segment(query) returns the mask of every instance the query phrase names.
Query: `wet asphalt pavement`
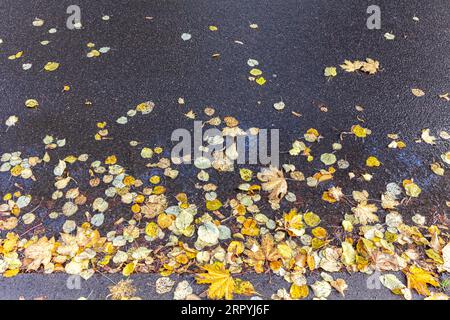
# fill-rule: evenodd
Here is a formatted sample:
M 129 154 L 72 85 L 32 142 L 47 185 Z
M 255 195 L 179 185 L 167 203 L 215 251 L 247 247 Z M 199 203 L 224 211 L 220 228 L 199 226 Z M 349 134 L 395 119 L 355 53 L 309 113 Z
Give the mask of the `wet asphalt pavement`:
M 355 144 L 343 154 L 355 173 L 364 173 L 364 159 L 373 154 L 384 164 L 372 180 L 370 193 L 382 194 L 387 182 L 413 178 L 420 183 L 424 194 L 403 212 L 406 220 L 417 212 L 435 220 L 435 214 L 448 214 L 444 196 L 450 189 L 450 176 L 439 177 L 430 173 L 429 164 L 449 149 L 449 142 L 435 146 L 414 143 L 423 128 L 430 128 L 434 133 L 450 129 L 449 103 L 436 96 L 450 90 L 450 4 L 447 0 L 413 1 L 375 1 L 382 9 L 381 30 L 368 30 L 366 9 L 373 1 L 356 0 L 214 1 L 53 1 L 3 0 L 0 4 L 0 89 L 0 153 L 18 151 L 28 155 L 42 155 L 44 135 L 67 139 L 66 147 L 55 150 L 53 158 L 63 158 L 69 154 L 88 153 L 92 159 L 102 159 L 113 152 L 134 176 L 148 179 L 152 172 L 146 171 L 138 151 L 129 145 L 129 141 L 137 140 L 151 147 L 164 146 L 168 157 L 171 132 L 179 127 L 193 131 L 192 121 L 183 115 L 191 109 L 200 115 L 205 106 L 213 106 L 220 117 L 229 115 L 237 117 L 243 130 L 252 127 L 280 129 L 280 148 L 284 153 L 309 127 L 317 128 L 326 139 L 314 150 L 316 154 L 330 151 L 332 143 L 339 139 L 339 133 L 358 123 L 357 116 L 374 132 L 364 144 Z M 9 298 L 46 296 L 52 298 L 105 297 L 111 280 L 99 275 L 88 281 L 81 291 L 66 289 L 66 275 L 20 275 L 11 279 L 0 279 L 0 298 Z M 291 188 L 298 198 L 298 204 L 320 213 L 323 221 L 330 225 L 339 223 L 344 212 L 338 214 L 320 199 L 321 193 L 302 185 Z M 381 71 L 372 76 L 340 73 L 330 81 L 323 76 L 324 66 L 338 66 L 346 59 L 363 61 L 367 56 L 380 61 Z M 364 276 L 358 275 L 350 278 L 347 298 L 361 299 L 396 298 L 385 289 L 367 291 Z M 186 165 L 170 188 L 170 193 L 186 192 L 193 198 L 203 195 L 192 187 L 197 170 Z M 137 117 L 125 126 L 115 125 L 115 120 L 141 101 L 153 100 L 157 106 L 148 117 Z M 37 198 L 49 198 L 53 190 L 53 176 L 37 172 L 37 183 L 21 185 Z M 268 81 L 263 87 L 248 82 L 248 58 L 258 59 Z M 215 173 L 212 178 L 222 196 L 229 195 L 239 182 L 239 178 Z M 83 29 L 79 30 L 66 29 L 66 7 L 76 3 L 81 9 Z M 46 203 L 36 212 L 47 233 L 58 233 L 64 221 L 44 219 L 52 204 Z M 276 285 L 267 285 L 268 277 L 254 277 L 256 290 L 268 297 L 286 283 L 272 278 Z M 408 148 L 394 151 L 387 149 L 387 133 L 400 133 L 403 140 L 408 141 Z M 98 142 L 93 139 L 97 121 L 109 123 L 111 140 Z M 95 60 L 86 58 L 88 41 L 112 50 Z M 57 73 L 45 73 L 41 69 L 48 60 L 61 62 Z M 138 275 L 134 277 L 141 289 L 154 280 L 156 276 Z M 13 181 L 2 175 L 0 179 L 0 194 L 11 190 Z M 41 104 L 36 110 L 25 109 L 23 102 L 30 98 L 36 98 Z M 20 124 L 7 130 L 4 121 L 11 115 L 18 115 Z M 19 63 L 7 60 L 7 56 L 21 50 L 26 53 Z M 428 94 L 419 100 L 411 94 L 411 88 L 420 88 Z M 30 24 L 36 16 L 45 20 L 45 27 L 35 28 Z M 281 99 L 287 106 L 281 113 L 271 106 Z M 318 162 L 309 168 L 300 168 L 308 175 L 321 167 Z M 132 215 L 117 209 L 105 224 L 113 222 L 119 214 Z M 383 36 L 387 31 L 396 35 L 395 41 L 387 41 Z M 20 64 L 27 62 L 34 63 L 31 70 L 23 71 Z M 191 33 L 192 39 L 186 42 L 181 39 L 181 33 Z M 217 25 L 220 32 L 209 32 L 208 25 Z M 354 189 L 368 187 L 362 181 L 353 185 Z M 363 115 L 355 110 L 355 105 L 365 106 Z M 336 175 L 336 181 L 344 180 L 347 172 Z M 176 100 L 182 96 L 187 104 L 181 107 Z M 62 92 L 63 85 L 71 85 L 70 92 Z M 162 298 L 143 289 L 150 298 Z M 59 29 L 54 35 L 46 32 L 53 27 Z M 51 40 L 47 47 L 40 44 L 41 40 Z M 251 23 L 258 23 L 259 29 L 248 28 Z M 110 15 L 110 21 L 102 21 L 102 15 Z M 291 115 L 292 111 L 303 114 L 300 118 Z M 326 113 L 320 111 L 320 105 L 329 108 Z M 220 53 L 220 58 L 212 59 L 212 53 Z M 87 181 L 80 172 L 80 182 Z

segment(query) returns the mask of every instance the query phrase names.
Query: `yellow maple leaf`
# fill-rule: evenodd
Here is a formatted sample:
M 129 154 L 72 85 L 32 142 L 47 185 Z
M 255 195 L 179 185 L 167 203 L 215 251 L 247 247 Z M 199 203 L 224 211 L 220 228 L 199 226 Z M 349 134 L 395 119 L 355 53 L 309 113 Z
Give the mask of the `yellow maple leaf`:
M 358 70 L 362 67 L 362 62 L 357 60 L 353 62 L 345 59 L 344 64 L 340 65 L 341 68 L 347 72 L 354 72 Z
M 47 237 L 41 237 L 37 242 L 30 245 L 25 249 L 24 253 L 25 257 L 31 262 L 27 266 L 27 270 L 32 270 L 36 271 L 41 265 L 45 265 L 51 262 L 52 256 L 52 251 L 55 245 L 55 241 L 53 238 L 49 240 Z
M 235 290 L 235 281 L 231 275 L 229 270 L 226 269 L 222 263 L 216 262 L 216 263 L 204 266 L 201 268 L 207 272 L 205 273 L 201 273 L 196 275 L 197 283 L 202 284 L 210 284 L 208 291 L 208 298 L 213 299 L 220 299 L 224 298 L 230 301 L 233 297 L 233 293 Z
M 370 74 L 375 74 L 379 69 L 379 62 L 370 58 L 367 58 L 365 62 L 362 62 L 362 65 L 361 70 Z
M 269 168 L 264 168 L 261 172 L 257 174 L 257 178 L 264 183 L 262 185 L 262 189 L 265 191 L 271 191 L 269 197 L 269 201 L 273 203 L 279 203 L 287 193 L 288 187 L 287 183 L 282 171 L 275 167 L 271 167 Z
M 429 284 L 436 287 L 439 286 L 439 282 L 436 280 L 435 275 L 419 267 L 412 265 L 407 269 L 403 271 L 407 278 L 407 284 L 408 288 L 416 290 L 419 294 L 429 296 L 430 294 L 427 284 Z
M 280 260 L 281 256 L 277 249 L 274 245 L 274 241 L 273 237 L 269 234 L 265 234 L 262 238 L 260 247 L 256 251 L 248 250 L 250 249 L 245 250 L 245 253 L 249 259 L 246 262 L 251 266 L 253 266 L 256 273 L 262 273 L 265 271 L 264 267 L 268 261 L 271 270 L 278 270 L 281 266 Z
M 379 220 L 378 216 L 375 214 L 378 210 L 377 206 L 373 204 L 369 204 L 365 201 L 361 201 L 363 202 L 358 203 L 357 207 L 354 207 L 351 209 L 352 211 L 358 219 L 359 221 L 362 225 L 366 225 L 373 222 L 378 222 Z

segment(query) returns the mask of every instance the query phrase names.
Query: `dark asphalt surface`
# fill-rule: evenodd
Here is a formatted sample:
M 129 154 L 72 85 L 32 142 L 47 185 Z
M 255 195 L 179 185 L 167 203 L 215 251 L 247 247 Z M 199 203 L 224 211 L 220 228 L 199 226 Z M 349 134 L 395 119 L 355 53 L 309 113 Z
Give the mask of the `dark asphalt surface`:
M 365 0 L 205 1 L 55 1 L 2 0 L 0 4 L 0 67 L 0 153 L 18 151 L 28 155 L 40 155 L 43 148 L 42 139 L 48 134 L 68 140 L 66 146 L 53 151 L 53 160 L 72 154 L 88 153 L 91 159 L 102 159 L 113 152 L 134 176 L 149 177 L 137 150 L 129 146 L 129 141 L 138 140 L 151 147 L 164 146 L 168 157 L 171 131 L 178 128 L 193 129 L 192 121 L 182 115 L 191 109 L 199 115 L 205 106 L 212 105 L 221 117 L 231 115 L 238 118 L 242 127 L 280 128 L 281 151 L 289 150 L 292 142 L 313 126 L 326 138 L 315 150 L 316 155 L 330 151 L 340 132 L 357 123 L 355 105 L 364 105 L 364 122 L 374 133 L 364 144 L 354 144 L 345 154 L 355 173 L 364 173 L 364 159 L 373 154 L 384 164 L 373 178 L 370 193 L 381 194 L 387 182 L 413 178 L 420 183 L 424 194 L 403 213 L 406 220 L 416 212 L 429 216 L 438 211 L 448 213 L 443 195 L 450 190 L 450 176 L 438 177 L 430 173 L 429 164 L 450 148 L 448 142 L 435 146 L 414 143 L 423 128 L 431 128 L 434 133 L 450 129 L 449 104 L 436 96 L 450 90 L 450 42 L 450 4 L 447 0 L 375 1 L 382 9 L 382 30 L 366 29 L 366 8 L 374 2 Z M 82 292 L 67 290 L 64 286 L 66 275 L 21 275 L 11 279 L 0 279 L 0 298 L 10 298 L 47 296 L 51 298 L 104 297 L 109 280 L 99 275 L 88 281 Z M 379 60 L 382 70 L 373 76 L 340 73 L 329 81 L 323 75 L 324 66 L 337 66 L 347 59 L 363 59 L 367 57 Z M 299 198 L 299 205 L 317 211 L 328 225 L 338 224 L 342 217 L 320 200 L 321 193 L 302 185 L 291 189 Z M 363 275 L 356 275 L 349 279 L 348 297 L 357 299 L 396 298 L 384 289 L 367 291 Z M 180 170 L 180 177 L 171 184 L 170 193 L 187 192 L 191 198 L 202 196 L 187 179 L 195 180 L 196 169 L 186 166 Z M 157 106 L 148 117 L 136 117 L 126 126 L 115 125 L 115 120 L 141 101 L 153 100 Z M 54 177 L 37 171 L 38 182 L 21 185 L 37 198 L 50 196 Z M 260 87 L 247 82 L 249 57 L 258 60 L 269 82 Z M 67 5 L 80 5 L 83 27 L 80 31 L 65 28 Z M 37 213 L 36 224 L 42 223 L 49 234 L 59 232 L 64 221 L 44 219 L 52 203 L 46 203 Z M 232 179 L 214 172 L 210 181 L 220 185 L 220 195 L 230 194 L 239 181 L 238 176 Z M 409 141 L 408 148 L 394 151 L 387 149 L 386 133 L 400 133 L 403 140 Z M 108 122 L 112 140 L 98 142 L 93 139 L 99 121 Z M 255 286 L 267 298 L 286 282 L 269 287 L 267 278 L 255 278 Z M 97 59 L 86 59 L 88 41 L 112 50 Z M 0 175 L 0 194 L 9 191 L 15 182 L 4 175 Z M 58 61 L 61 65 L 56 73 L 44 73 L 41 67 L 48 61 Z M 29 98 L 36 98 L 41 103 L 37 110 L 27 110 L 22 104 Z M 6 131 L 5 120 L 11 115 L 19 115 L 19 124 Z M 105 228 L 121 214 L 130 219 L 131 214 L 118 209 L 109 215 Z M 143 287 L 157 278 L 147 275 L 136 275 L 136 280 Z M 20 62 L 7 60 L 8 56 L 24 49 L 25 57 Z M 419 100 L 411 94 L 411 88 L 420 88 L 428 94 Z M 45 20 L 45 27 L 35 28 L 30 24 L 36 16 Z M 280 113 L 271 106 L 282 99 L 287 108 Z M 300 169 L 309 175 L 321 166 L 314 161 L 313 166 Z M 382 35 L 390 31 L 396 35 L 395 41 L 387 41 Z M 32 70 L 22 71 L 21 63 L 33 62 Z M 184 41 L 179 37 L 186 32 L 192 34 L 192 40 Z M 208 25 L 217 25 L 220 32 L 209 32 Z M 176 101 L 181 96 L 187 105 L 181 108 Z M 362 182 L 353 184 L 354 189 L 368 187 Z M 319 111 L 321 103 L 329 108 L 327 114 Z M 344 180 L 347 172 L 336 175 L 336 181 Z M 149 291 L 141 290 L 151 298 L 160 298 Z M 52 27 L 59 29 L 55 35 L 46 33 Z M 80 173 L 79 182 L 84 184 L 88 178 Z M 249 28 L 250 23 L 257 23 L 259 27 L 256 31 Z M 292 117 L 291 111 L 302 113 L 302 118 Z M 71 85 L 70 92 L 61 92 L 64 85 Z M 48 46 L 39 45 L 41 40 L 51 40 Z M 219 59 L 210 58 L 215 51 L 221 54 Z M 110 21 L 102 21 L 102 15 L 110 15 Z M 420 17 L 419 23 L 412 20 L 414 16 Z
M 109 294 L 108 287 L 114 285 L 123 278 L 120 274 L 95 275 L 87 281 L 81 279 L 79 283 L 64 274 L 53 274 L 42 276 L 27 274 L 21 274 L 13 278 L 9 279 L 0 278 L 0 286 L 8 289 L 0 290 L 0 299 L 50 299 L 61 300 L 86 298 L 92 300 L 104 300 Z M 346 291 L 345 299 L 360 300 L 368 299 L 373 300 L 402 300 L 401 296 L 394 295 L 382 285 L 367 289 L 367 275 L 357 273 L 349 277 L 343 273 L 338 276 L 345 279 L 350 288 Z M 155 282 L 160 276 L 156 274 L 139 274 L 130 276 L 138 290 L 136 295 L 143 299 L 159 300 L 164 299 L 173 299 L 175 290 L 163 295 L 156 294 Z M 271 299 L 271 295 L 281 288 L 285 288 L 289 293 L 289 284 L 281 278 L 275 276 L 248 274 L 244 278 L 251 281 L 262 299 Z M 204 296 L 206 288 L 195 283 L 192 277 L 175 275 L 170 278 L 178 282 L 185 280 L 189 281 L 195 294 Z M 340 294 L 333 290 L 329 300 L 339 300 L 344 299 Z M 321 280 L 320 275 L 308 278 L 313 284 L 315 280 Z M 246 300 L 250 297 L 236 295 L 235 300 Z M 419 298 L 415 294 L 413 298 Z

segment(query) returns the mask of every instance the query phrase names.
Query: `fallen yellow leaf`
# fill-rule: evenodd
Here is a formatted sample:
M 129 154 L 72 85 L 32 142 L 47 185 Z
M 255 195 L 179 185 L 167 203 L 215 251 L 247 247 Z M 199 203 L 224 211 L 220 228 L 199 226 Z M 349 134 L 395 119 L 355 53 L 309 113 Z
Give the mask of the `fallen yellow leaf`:
M 235 289 L 235 282 L 231 275 L 229 270 L 225 269 L 224 264 L 217 262 L 216 263 L 204 266 L 201 268 L 207 272 L 198 274 L 197 273 L 196 279 L 199 284 L 210 284 L 208 291 L 208 298 L 213 299 L 220 299 L 224 298 L 230 301 L 233 297 L 233 293 Z

